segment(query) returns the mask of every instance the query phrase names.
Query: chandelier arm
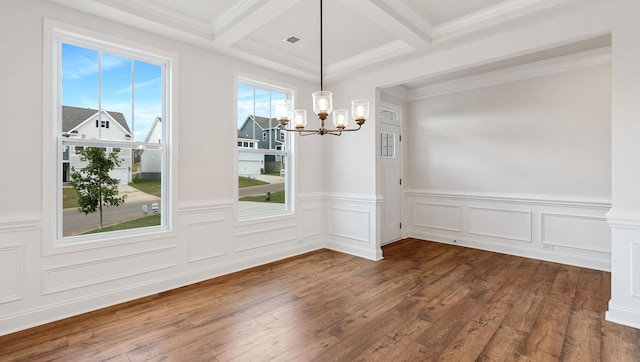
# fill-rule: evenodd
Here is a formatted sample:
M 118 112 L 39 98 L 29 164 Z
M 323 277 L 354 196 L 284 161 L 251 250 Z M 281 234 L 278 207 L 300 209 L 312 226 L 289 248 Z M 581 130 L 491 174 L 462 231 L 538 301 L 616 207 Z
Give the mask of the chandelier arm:
M 283 130 L 290 132 L 297 132 L 302 135 L 317 134 L 321 133 L 328 134 L 338 134 L 344 132 L 350 132 L 357 131 L 361 129 L 361 125 L 357 125 L 359 126 L 356 128 L 334 129 L 322 129 L 324 130 L 318 129 L 291 129 L 283 128 Z
M 319 130 L 303 129 L 291 129 L 283 128 L 283 130 L 290 132 L 297 132 L 301 134 L 304 133 L 308 133 L 310 134 L 315 133 L 319 133 Z
M 344 129 L 340 131 L 342 132 L 346 132 L 357 131 L 361 129 L 361 125 L 359 125 L 358 128 Z

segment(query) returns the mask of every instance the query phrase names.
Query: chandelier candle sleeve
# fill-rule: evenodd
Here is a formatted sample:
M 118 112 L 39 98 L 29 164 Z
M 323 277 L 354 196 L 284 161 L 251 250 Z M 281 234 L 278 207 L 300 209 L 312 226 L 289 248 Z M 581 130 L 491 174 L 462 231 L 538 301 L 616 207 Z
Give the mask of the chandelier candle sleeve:
M 296 129 L 304 129 L 307 125 L 307 111 L 304 109 L 298 109 L 294 110 L 294 121 Z
M 279 120 L 288 122 L 291 117 L 292 107 L 291 100 L 283 100 L 281 101 L 275 102 L 275 111 L 277 119 Z
M 366 99 L 356 99 L 352 101 L 352 116 L 355 121 L 361 126 L 369 116 L 369 101 Z
M 348 125 L 348 110 L 344 109 L 337 109 L 333 111 L 333 122 L 334 126 L 338 129 L 343 129 L 347 127 Z
M 332 92 L 328 91 L 317 91 L 312 94 L 313 104 L 313 109 L 315 114 L 317 114 L 320 119 L 326 119 L 328 115 L 332 112 L 333 105 L 332 98 Z

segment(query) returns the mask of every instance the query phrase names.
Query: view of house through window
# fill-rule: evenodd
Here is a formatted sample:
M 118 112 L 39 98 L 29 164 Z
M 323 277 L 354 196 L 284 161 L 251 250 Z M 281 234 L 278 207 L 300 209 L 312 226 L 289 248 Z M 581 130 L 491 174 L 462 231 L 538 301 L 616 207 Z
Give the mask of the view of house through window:
M 58 140 L 58 188 L 59 192 L 58 236 L 68 237 L 122 230 L 164 226 L 166 206 L 164 200 L 166 145 L 163 117 L 166 61 L 120 50 L 114 51 L 97 45 L 91 49 L 85 40 L 80 47 L 71 40 L 59 42 L 59 93 L 56 131 Z
M 238 205 L 238 213 L 241 218 L 252 217 L 284 212 L 290 210 L 287 192 L 290 181 L 290 176 L 287 171 L 290 151 L 287 143 L 289 138 L 286 132 L 275 117 L 275 102 L 291 98 L 291 91 L 261 84 L 254 84 L 249 80 L 239 82 L 237 92 L 237 113 L 238 189 L 239 198 Z

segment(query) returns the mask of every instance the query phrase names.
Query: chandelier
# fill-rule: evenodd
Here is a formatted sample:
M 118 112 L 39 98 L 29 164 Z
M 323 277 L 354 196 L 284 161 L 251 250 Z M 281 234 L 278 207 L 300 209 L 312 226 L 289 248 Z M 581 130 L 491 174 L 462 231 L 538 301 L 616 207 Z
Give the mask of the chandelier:
M 323 73 L 323 1 L 320 0 L 320 91 L 312 93 L 313 106 L 313 110 L 320 121 L 320 127 L 317 129 L 307 129 L 307 110 L 303 109 L 294 109 L 291 100 L 287 100 L 276 102 L 275 107 L 276 116 L 283 127 L 286 131 L 297 132 L 302 135 L 307 135 L 316 134 L 321 135 L 329 134 L 339 136 L 344 132 L 351 131 L 358 131 L 365 122 L 369 114 L 369 101 L 365 99 L 356 99 L 351 101 L 351 114 L 358 128 L 348 128 L 349 118 L 349 111 L 346 109 L 333 109 L 332 92 L 324 90 Z M 325 128 L 325 121 L 331 113 L 333 117 L 334 130 Z M 290 120 L 293 120 L 293 126 L 296 128 L 286 128 Z

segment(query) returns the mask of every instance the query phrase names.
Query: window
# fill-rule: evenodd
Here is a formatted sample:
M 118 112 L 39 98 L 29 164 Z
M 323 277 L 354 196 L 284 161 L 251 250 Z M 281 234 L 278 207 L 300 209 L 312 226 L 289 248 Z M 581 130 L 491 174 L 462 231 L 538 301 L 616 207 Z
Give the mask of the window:
M 102 120 L 101 119 L 100 124 L 98 119 L 96 119 L 95 124 L 96 128 L 100 126 L 99 125 L 104 128 L 109 128 L 109 121 L 107 120 Z
M 167 186 L 169 128 L 167 88 L 170 59 L 80 35 L 52 29 L 54 39 L 53 58 L 58 70 L 51 76 L 58 92 L 53 92 L 55 109 L 52 119 L 54 133 L 56 137 L 56 188 L 58 195 L 55 202 L 57 239 L 60 243 L 101 239 L 113 235 L 132 235 L 167 229 L 169 204 Z
M 275 102 L 292 98 L 292 91 L 277 86 L 260 83 L 245 79 L 240 79 L 237 88 L 237 126 L 239 135 L 245 135 L 249 139 L 250 147 L 238 147 L 238 213 L 239 219 L 246 219 L 286 213 L 291 211 L 289 191 L 291 182 L 291 174 L 283 171 L 290 168 L 288 164 L 291 159 L 291 147 L 285 145 L 291 141 L 288 132 L 282 130 L 275 116 Z
M 380 156 L 384 158 L 395 158 L 395 134 L 386 132 L 380 132 Z

